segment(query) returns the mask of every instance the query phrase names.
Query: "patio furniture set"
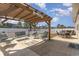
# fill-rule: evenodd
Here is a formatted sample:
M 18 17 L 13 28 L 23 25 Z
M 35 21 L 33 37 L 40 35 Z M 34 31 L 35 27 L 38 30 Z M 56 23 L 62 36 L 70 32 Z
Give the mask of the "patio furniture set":
M 59 32 L 57 32 L 57 35 L 59 35 L 66 38 L 70 38 L 72 35 L 76 35 L 76 32 L 73 30 L 63 30 Z
M 42 38 L 43 39 L 43 38 L 47 38 L 48 37 L 48 32 L 46 31 L 42 33 L 38 33 L 37 31 L 34 32 L 30 34 L 28 33 L 28 35 L 26 35 L 25 31 L 19 31 L 19 32 L 15 32 L 15 37 L 20 38 L 20 37 L 28 36 L 28 37 L 32 35 L 32 36 L 34 36 L 34 38 L 38 38 L 39 39 L 39 38 Z M 0 42 L 2 42 L 8 39 L 8 36 L 7 33 L 4 32 L 0 33 Z M 28 35 L 30 35 L 28 36 Z

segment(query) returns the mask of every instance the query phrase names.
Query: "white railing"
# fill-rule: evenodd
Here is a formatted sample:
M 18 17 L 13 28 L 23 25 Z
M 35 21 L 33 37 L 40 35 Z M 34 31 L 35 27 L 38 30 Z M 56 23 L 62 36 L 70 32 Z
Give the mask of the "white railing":
M 8 36 L 9 37 L 15 37 L 15 32 L 24 31 L 25 31 L 27 36 L 28 32 L 28 29 L 24 29 L 18 28 L 20 29 L 16 28 L 0 28 L 0 33 L 5 32 Z M 69 28 L 65 29 L 51 29 L 51 30 L 52 33 L 56 33 L 56 31 L 67 30 L 74 30 L 74 27 L 73 29 Z M 38 33 L 44 33 L 42 32 L 49 30 L 47 29 L 38 29 Z M 31 31 L 31 33 L 32 33 L 32 32 Z

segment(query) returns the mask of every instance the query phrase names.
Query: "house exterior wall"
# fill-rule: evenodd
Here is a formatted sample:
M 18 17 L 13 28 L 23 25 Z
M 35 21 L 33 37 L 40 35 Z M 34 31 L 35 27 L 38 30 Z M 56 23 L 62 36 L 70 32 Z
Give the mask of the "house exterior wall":
M 79 10 L 79 3 L 73 3 L 72 6 L 72 15 L 74 22 L 77 20 L 77 17 L 76 17 Z
M 72 11 L 73 20 L 75 24 L 75 30 L 78 37 L 79 37 L 79 3 L 73 3 L 72 6 L 73 10 Z
M 75 23 L 75 27 L 78 38 L 79 36 L 79 16 L 78 14 L 77 19 Z

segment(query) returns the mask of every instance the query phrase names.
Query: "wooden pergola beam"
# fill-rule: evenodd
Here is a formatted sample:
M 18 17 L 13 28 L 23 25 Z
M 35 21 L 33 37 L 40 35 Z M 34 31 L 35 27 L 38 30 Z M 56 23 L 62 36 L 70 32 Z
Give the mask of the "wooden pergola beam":
M 35 15 L 33 16 L 25 19 L 29 19 L 27 20 L 37 18 L 39 18 Z
M 13 17 L 14 18 L 15 18 L 25 10 L 21 10 L 18 14 Z
M 30 19 L 31 22 L 39 22 L 44 21 L 39 19 L 41 18 L 33 18 L 35 19 Z
M 25 18 L 27 16 L 31 15 L 33 13 L 30 13 L 26 15 L 19 18 L 21 19 Z
M 49 20 L 45 19 L 35 18 L 34 19 L 30 19 L 29 21 L 34 22 L 45 22 Z
M 29 10 L 31 12 L 34 10 L 29 9 L 29 6 L 24 6 L 23 4 L 19 3 L 12 3 L 17 7 L 21 7 L 22 9 Z
M 31 14 L 21 19 L 26 19 L 26 20 L 30 19 L 35 16 L 37 16 L 35 14 Z

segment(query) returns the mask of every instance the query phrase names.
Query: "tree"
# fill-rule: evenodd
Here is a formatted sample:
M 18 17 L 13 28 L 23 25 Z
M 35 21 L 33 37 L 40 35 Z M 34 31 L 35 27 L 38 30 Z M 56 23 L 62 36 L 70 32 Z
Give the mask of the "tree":
M 65 26 L 63 25 L 58 24 L 57 27 L 58 28 L 65 28 Z
M 61 25 L 60 28 L 65 28 L 65 26 L 63 25 Z
M 59 24 L 58 23 L 57 28 L 60 28 L 61 25 Z

